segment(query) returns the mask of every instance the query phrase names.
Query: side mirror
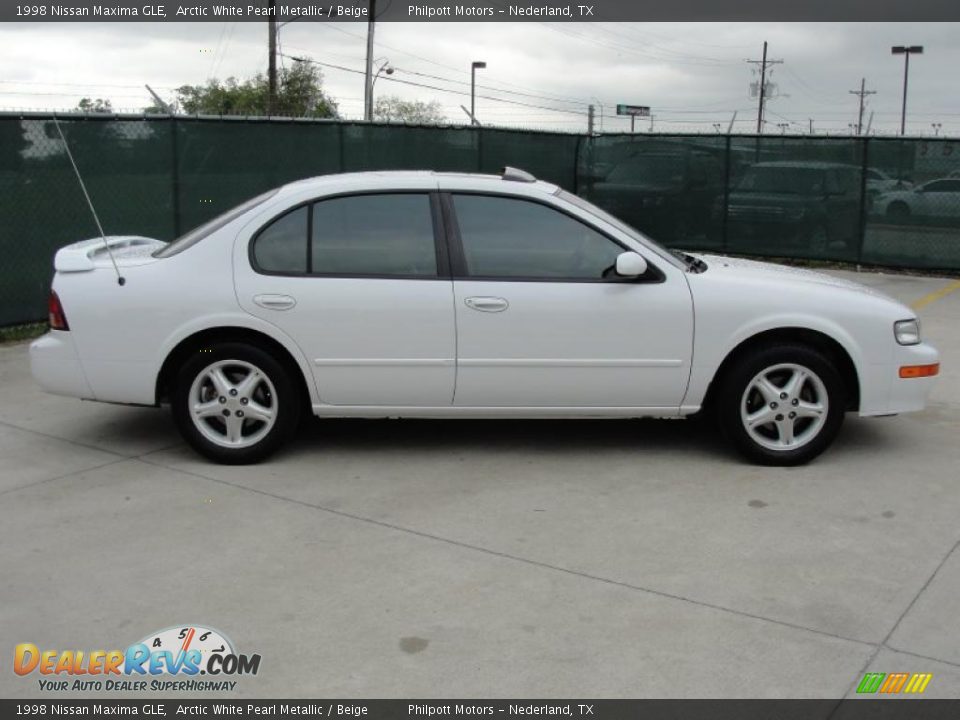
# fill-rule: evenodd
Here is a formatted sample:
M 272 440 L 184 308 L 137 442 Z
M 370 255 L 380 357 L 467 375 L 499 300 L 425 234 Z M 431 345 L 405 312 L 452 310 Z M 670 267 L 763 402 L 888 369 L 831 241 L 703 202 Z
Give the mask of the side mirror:
M 628 251 L 617 256 L 615 269 L 617 275 L 622 277 L 633 278 L 639 277 L 645 274 L 648 269 L 648 265 L 645 259 L 637 253 Z

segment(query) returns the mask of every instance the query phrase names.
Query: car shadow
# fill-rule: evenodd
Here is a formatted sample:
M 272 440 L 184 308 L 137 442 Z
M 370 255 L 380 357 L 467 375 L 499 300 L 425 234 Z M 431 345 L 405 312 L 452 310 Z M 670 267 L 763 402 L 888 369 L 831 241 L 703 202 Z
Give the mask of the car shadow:
M 673 453 L 704 451 L 722 457 L 732 456 L 710 422 L 690 419 L 578 419 L 562 420 L 540 419 L 511 420 L 417 419 L 314 419 L 303 424 L 292 446 L 301 450 L 322 445 L 327 448 L 349 451 L 395 449 L 450 452 L 455 450 L 484 449 L 496 451 L 533 450 L 578 453 L 615 449 Z

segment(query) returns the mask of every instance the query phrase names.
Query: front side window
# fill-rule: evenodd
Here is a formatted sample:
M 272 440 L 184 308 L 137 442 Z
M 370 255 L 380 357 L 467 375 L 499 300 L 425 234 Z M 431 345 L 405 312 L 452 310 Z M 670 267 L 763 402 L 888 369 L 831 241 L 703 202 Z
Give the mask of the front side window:
M 940 180 L 928 183 L 924 187 L 925 192 L 955 192 L 960 191 L 960 181 L 944 180 Z
M 265 273 L 376 277 L 437 277 L 437 262 L 430 199 L 427 193 L 388 193 L 336 197 L 301 206 L 280 216 L 258 233 L 253 245 L 252 258 L 256 269 Z
M 463 194 L 454 196 L 454 205 L 459 227 L 467 273 L 474 277 L 587 280 L 601 280 L 611 272 L 624 248 L 584 223 L 557 210 L 538 203 L 515 198 Z

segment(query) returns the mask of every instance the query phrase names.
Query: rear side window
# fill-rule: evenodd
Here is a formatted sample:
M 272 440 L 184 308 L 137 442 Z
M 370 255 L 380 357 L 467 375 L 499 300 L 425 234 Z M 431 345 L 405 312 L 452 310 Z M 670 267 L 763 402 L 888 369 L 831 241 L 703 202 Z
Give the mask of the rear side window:
M 335 197 L 299 207 L 280 216 L 259 232 L 253 243 L 252 258 L 255 270 L 273 274 L 375 277 L 437 277 L 438 269 L 430 196 L 426 193 L 387 193 Z
M 302 274 L 307 272 L 307 255 L 306 242 L 308 223 L 308 207 L 303 206 L 276 219 L 259 233 L 254 244 L 254 257 L 257 268 L 268 273 L 289 274 Z
M 154 257 L 165 258 L 175 255 L 190 247 L 239 217 L 248 211 L 261 204 L 278 192 L 280 188 L 272 190 L 250 199 L 226 212 L 195 228 L 154 253 Z

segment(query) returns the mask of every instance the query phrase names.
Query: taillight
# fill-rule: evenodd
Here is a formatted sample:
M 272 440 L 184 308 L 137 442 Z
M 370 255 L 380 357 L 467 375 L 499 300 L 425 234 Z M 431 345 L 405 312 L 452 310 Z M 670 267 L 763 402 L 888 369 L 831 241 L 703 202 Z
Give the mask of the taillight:
M 58 330 L 68 331 L 69 327 L 61 302 L 56 292 L 51 291 L 48 301 L 48 321 L 51 329 Z

